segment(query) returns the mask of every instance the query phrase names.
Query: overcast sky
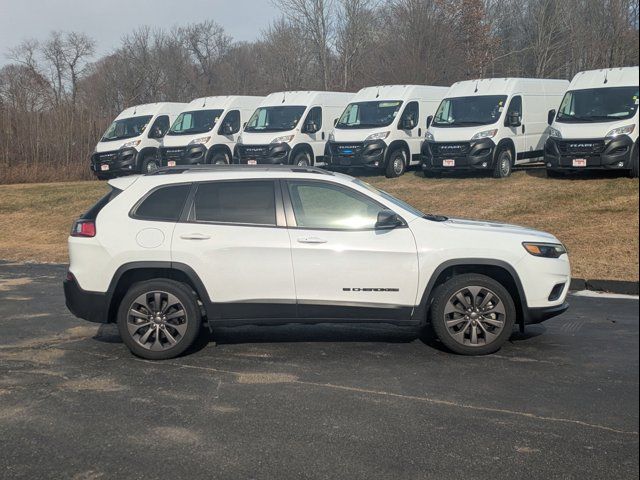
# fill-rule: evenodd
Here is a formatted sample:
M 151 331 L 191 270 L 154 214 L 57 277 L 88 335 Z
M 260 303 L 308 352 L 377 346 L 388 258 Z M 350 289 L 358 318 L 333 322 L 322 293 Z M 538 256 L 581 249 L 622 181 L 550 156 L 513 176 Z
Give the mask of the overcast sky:
M 7 63 L 6 51 L 27 38 L 44 39 L 52 30 L 77 31 L 85 32 L 96 41 L 98 56 L 108 53 L 117 47 L 123 35 L 141 25 L 148 25 L 152 27 L 168 27 L 211 19 L 224 26 L 225 30 L 236 40 L 254 40 L 267 25 L 279 15 L 270 0 L 0 0 L 0 65 Z

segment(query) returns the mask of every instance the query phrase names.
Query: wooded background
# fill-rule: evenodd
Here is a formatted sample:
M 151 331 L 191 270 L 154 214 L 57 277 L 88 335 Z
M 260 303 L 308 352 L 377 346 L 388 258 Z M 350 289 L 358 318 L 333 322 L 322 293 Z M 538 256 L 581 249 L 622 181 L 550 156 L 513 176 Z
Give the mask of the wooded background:
M 155 101 L 188 101 L 200 96 L 231 94 L 267 94 L 275 91 L 305 89 L 356 91 L 365 86 L 385 84 L 409 84 L 448 85 L 463 79 L 500 76 L 570 78 L 579 70 L 638 65 L 639 0 L 272 0 L 283 16 L 262 29 L 256 42 L 235 42 L 214 19 L 195 24 L 158 29 L 142 26 L 125 36 L 111 54 L 96 59 L 94 41 L 84 33 L 53 31 L 45 42 L 26 39 L 5 53 L 10 62 L 0 70 L 0 183 L 64 180 L 90 178 L 88 158 L 98 140 L 115 115 L 128 106 Z

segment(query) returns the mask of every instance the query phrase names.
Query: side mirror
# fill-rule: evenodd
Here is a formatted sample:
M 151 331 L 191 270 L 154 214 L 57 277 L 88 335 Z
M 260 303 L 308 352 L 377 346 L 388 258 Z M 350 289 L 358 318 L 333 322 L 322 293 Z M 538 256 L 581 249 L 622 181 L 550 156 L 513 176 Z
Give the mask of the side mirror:
M 388 209 L 384 209 L 378 212 L 377 219 L 375 226 L 376 229 L 393 229 L 403 225 L 404 223 L 402 219 L 394 212 Z
M 409 118 L 405 118 L 402 122 L 402 124 L 401 126 L 403 130 L 412 130 L 414 127 L 415 129 L 415 123 L 413 119 Z
M 312 121 L 310 121 L 305 124 L 305 128 L 304 129 L 305 133 L 309 133 L 311 134 L 316 133 L 319 129 L 316 123 Z
M 161 128 L 157 127 L 153 129 L 152 129 L 149 136 L 151 137 L 149 138 L 159 139 L 163 138 L 165 134 Z
M 553 121 L 554 122 L 556 114 L 556 110 L 554 109 L 553 109 L 548 112 L 548 120 L 547 118 L 548 125 L 552 125 Z
M 507 120 L 509 128 L 510 127 L 518 127 L 521 125 L 519 112 L 514 112 L 510 113 Z
M 234 129 L 232 125 L 229 123 L 224 123 L 221 128 L 223 134 L 226 135 L 231 135 L 234 133 Z
M 434 117 L 431 115 L 427 117 L 426 126 L 427 130 L 431 125 Z

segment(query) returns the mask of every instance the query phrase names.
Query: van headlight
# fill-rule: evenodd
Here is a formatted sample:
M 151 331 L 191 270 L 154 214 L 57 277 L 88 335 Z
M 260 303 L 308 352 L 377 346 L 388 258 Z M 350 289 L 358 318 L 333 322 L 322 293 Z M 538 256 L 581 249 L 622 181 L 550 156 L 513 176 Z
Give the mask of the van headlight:
M 283 136 L 277 137 L 270 142 L 271 144 L 288 143 L 293 140 L 294 136 L 295 135 L 287 135 Z
M 552 138 L 558 139 L 562 139 L 562 133 L 557 129 L 553 127 L 549 127 L 549 136 Z
M 524 242 L 523 246 L 527 252 L 534 256 L 546 258 L 558 258 L 567 252 L 566 248 L 562 244 L 542 243 L 528 242 Z
M 206 144 L 211 138 L 211 136 L 205 136 L 207 137 L 202 137 L 194 139 L 188 143 L 190 144 L 188 145 L 199 144 Z
M 389 136 L 390 132 L 391 131 L 383 131 L 385 132 L 380 132 L 371 134 L 365 138 L 364 142 L 368 141 L 381 140 L 385 139 Z
M 608 132 L 604 138 L 609 140 L 617 137 L 623 135 L 629 135 L 633 133 L 635 129 L 635 124 L 631 124 L 626 126 L 615 128 Z
M 119 148 L 121 149 L 130 148 L 138 146 L 141 142 L 141 140 L 134 140 L 125 143 Z
M 494 138 L 498 131 L 497 129 L 490 129 L 492 130 L 487 130 L 476 133 L 471 139 L 472 140 L 476 140 L 490 138 Z
M 425 134 L 425 140 L 430 141 L 435 141 L 434 135 L 428 130 L 427 130 Z

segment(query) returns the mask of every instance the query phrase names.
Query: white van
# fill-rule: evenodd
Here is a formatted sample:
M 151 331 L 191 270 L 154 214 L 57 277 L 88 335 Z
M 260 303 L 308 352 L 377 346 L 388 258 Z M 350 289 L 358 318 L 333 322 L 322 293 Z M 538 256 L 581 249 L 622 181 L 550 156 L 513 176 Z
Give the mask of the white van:
M 449 87 L 440 87 L 416 85 L 388 85 L 384 86 L 366 87 L 359 91 L 344 111 L 329 138 L 325 155 L 328 166 L 332 169 L 364 168 L 384 171 L 387 177 L 397 177 L 403 174 L 408 165 L 419 165 L 421 147 L 424 139 L 422 134 L 427 128 L 427 117 L 432 116 L 447 92 Z
M 157 169 L 159 165 L 158 158 L 158 151 L 162 140 L 172 123 L 187 104 L 183 103 L 150 103 L 127 108 L 116 117 L 97 144 L 94 152 L 91 156 L 91 169 L 99 179 L 103 179 L 136 173 L 145 173 Z
M 290 91 L 274 93 L 267 96 L 249 120 L 242 133 L 237 146 L 238 161 L 242 164 L 293 164 L 303 166 L 310 166 L 324 163 L 324 153 L 326 140 L 338 118 L 353 96 L 351 93 L 312 91 Z
M 570 83 L 565 80 L 494 78 L 458 82 L 453 84 L 439 107 L 427 132 L 422 151 L 422 168 L 426 177 L 435 172 L 460 170 L 492 172 L 495 178 L 509 177 L 515 165 L 543 160 L 545 143 L 549 135 L 548 114 L 550 109 L 557 108 Z
M 249 96 L 215 96 L 196 99 L 190 102 L 186 108 L 174 122 L 164 138 L 160 153 L 161 165 L 171 167 L 181 165 L 208 164 L 230 164 L 242 126 L 262 101 L 265 97 Z
M 553 177 L 565 172 L 574 172 L 580 170 L 615 170 L 628 171 L 632 177 L 638 178 L 638 139 L 639 67 L 618 68 L 580 72 L 573 79 L 556 115 L 554 111 L 549 113 L 552 124 L 550 130 L 550 137 L 545 146 L 545 161 L 548 175 Z

